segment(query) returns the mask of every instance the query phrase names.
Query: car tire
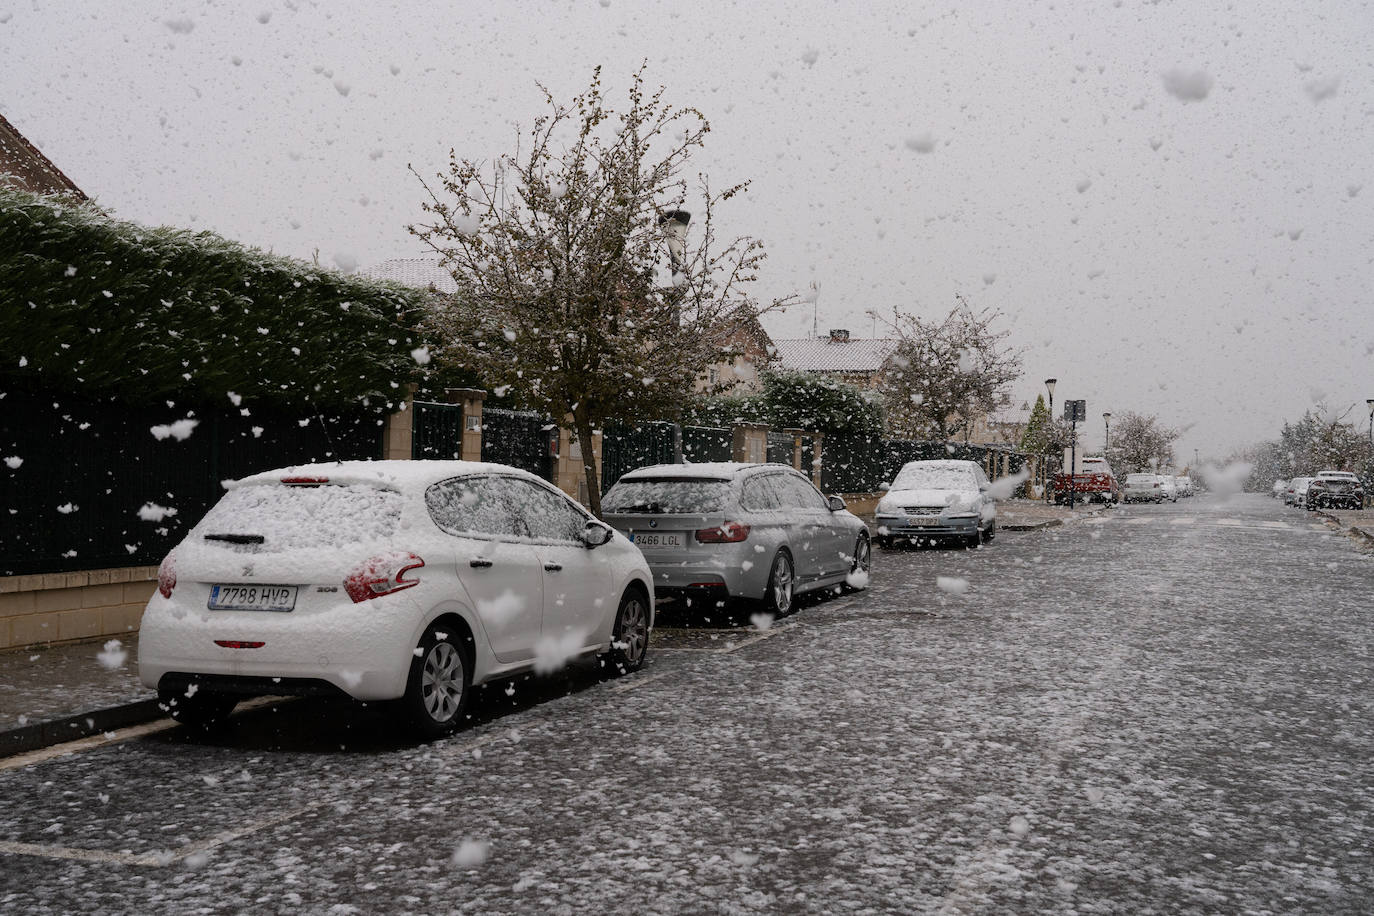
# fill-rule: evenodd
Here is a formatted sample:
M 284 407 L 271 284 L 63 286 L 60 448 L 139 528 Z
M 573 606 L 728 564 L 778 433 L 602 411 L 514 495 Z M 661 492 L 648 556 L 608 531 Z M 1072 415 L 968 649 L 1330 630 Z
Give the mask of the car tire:
M 861 590 L 867 588 L 867 577 L 871 569 L 871 545 L 867 534 L 860 534 L 856 541 L 851 565 L 850 574 L 845 583 L 847 588 L 851 590 Z M 850 579 L 861 570 L 865 575 L 864 585 L 854 585 Z
M 775 555 L 770 571 L 764 597 L 764 611 L 773 615 L 775 619 L 789 616 L 795 609 L 795 579 L 792 561 L 786 551 L 779 550 Z
M 472 657 L 468 645 L 450 625 L 434 624 L 429 627 L 421 639 L 411 662 L 406 691 L 400 702 L 405 717 L 416 732 L 426 739 L 440 738 L 453 733 L 462 723 L 472 688 Z
M 876 537 L 876 544 L 880 549 L 887 550 L 892 548 L 892 541 L 891 537 L 880 535 Z
M 159 691 L 159 703 L 175 721 L 192 729 L 200 731 L 212 731 L 224 725 L 238 702 L 236 697 L 198 689 L 189 696 L 184 689 L 173 691 Z
M 614 675 L 624 675 L 638 670 L 644 665 L 649 639 L 649 618 L 648 601 L 641 589 L 630 587 L 621 597 L 614 626 L 610 651 L 606 654 L 604 664 Z

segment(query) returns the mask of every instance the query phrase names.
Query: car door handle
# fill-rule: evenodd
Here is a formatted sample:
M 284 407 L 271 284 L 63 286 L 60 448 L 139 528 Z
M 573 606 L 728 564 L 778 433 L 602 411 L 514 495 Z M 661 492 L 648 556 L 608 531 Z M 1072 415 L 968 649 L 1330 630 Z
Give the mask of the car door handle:
M 553 563 L 546 563 L 543 567 L 545 571 L 556 572 L 561 571 L 563 568 L 561 564 Z
M 479 559 L 470 559 L 469 567 L 478 568 L 489 568 L 493 566 L 493 561 L 486 559 Z

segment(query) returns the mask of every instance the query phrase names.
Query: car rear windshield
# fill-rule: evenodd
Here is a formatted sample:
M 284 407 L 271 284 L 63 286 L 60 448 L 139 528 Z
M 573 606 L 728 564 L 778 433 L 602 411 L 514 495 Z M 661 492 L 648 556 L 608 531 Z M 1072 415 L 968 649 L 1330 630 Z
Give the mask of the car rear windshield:
M 209 543 L 232 545 L 251 544 L 256 551 L 274 551 L 318 547 L 331 547 L 384 540 L 394 533 L 401 515 L 403 497 L 399 492 L 367 485 L 255 485 L 232 489 L 213 507 L 196 527 L 192 535 Z
M 602 499 L 603 512 L 621 514 L 698 514 L 724 511 L 729 489 L 728 480 L 671 478 L 667 479 L 649 479 L 623 480 L 615 484 Z
M 972 490 L 978 486 L 971 470 L 962 467 L 918 466 L 901 469 L 890 489 Z
M 1128 483 L 1153 483 L 1156 479 L 1155 475 L 1145 474 L 1132 474 L 1127 476 L 1126 481 Z

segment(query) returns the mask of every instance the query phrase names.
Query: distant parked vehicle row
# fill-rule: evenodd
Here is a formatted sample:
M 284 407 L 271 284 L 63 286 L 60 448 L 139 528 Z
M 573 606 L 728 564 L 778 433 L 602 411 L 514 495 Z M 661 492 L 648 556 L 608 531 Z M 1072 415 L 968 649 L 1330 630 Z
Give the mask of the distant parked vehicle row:
M 1175 476 L 1144 473 L 1127 475 L 1123 489 L 1123 500 L 1127 502 L 1138 501 L 1148 501 L 1159 503 L 1166 501 L 1176 502 L 1181 498 L 1194 496 L 1198 488 L 1188 475 Z

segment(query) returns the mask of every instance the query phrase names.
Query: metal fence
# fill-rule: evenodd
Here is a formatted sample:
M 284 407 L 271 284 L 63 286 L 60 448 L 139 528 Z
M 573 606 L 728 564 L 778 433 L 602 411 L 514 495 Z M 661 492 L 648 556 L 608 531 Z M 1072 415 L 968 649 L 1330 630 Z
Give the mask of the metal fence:
M 0 454 L 9 460 L 0 465 L 0 575 L 48 573 L 137 565 L 156 565 L 223 493 L 221 481 L 283 466 L 331 460 L 381 458 L 381 415 L 367 411 L 342 415 L 253 409 L 247 417 L 237 409 L 178 406 L 133 408 L 117 403 L 10 389 L 0 409 Z M 155 436 L 152 429 L 189 418 L 197 421 L 184 438 Z
M 549 480 L 554 478 L 556 452 L 559 435 L 558 427 L 548 418 L 533 412 L 489 408 L 483 410 L 483 421 L 481 454 L 482 460 L 517 467 Z
M 889 440 L 868 436 L 827 436 L 823 442 L 822 488 L 827 492 L 874 492 L 884 489 L 906 462 L 920 460 L 955 459 L 976 461 L 993 477 L 998 476 L 998 460 L 1003 454 L 1008 456 L 1008 473 L 1015 473 L 1024 466 L 1027 457 L 1017 452 L 959 443 Z
M 683 426 L 681 430 L 683 458 L 687 461 L 696 463 L 711 462 L 729 462 L 733 456 L 733 431 L 728 428 Z
M 645 422 L 637 424 L 609 424 L 603 429 L 601 472 L 603 492 L 607 491 L 623 474 L 640 467 L 674 463 L 678 429 L 672 422 Z
M 463 412 L 460 405 L 415 401 L 413 405 L 412 457 L 418 459 L 461 459 L 463 427 Z
M 786 433 L 769 430 L 767 434 L 766 461 L 770 463 L 783 464 L 789 466 L 793 464 L 795 441 L 793 435 Z

